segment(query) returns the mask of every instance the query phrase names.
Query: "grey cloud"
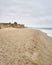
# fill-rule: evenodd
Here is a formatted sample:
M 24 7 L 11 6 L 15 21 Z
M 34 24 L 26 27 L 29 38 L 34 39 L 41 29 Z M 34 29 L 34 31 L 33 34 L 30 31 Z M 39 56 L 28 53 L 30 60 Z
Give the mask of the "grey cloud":
M 52 0 L 0 0 L 0 21 L 5 21 L 3 22 L 7 21 L 11 21 L 12 19 L 17 20 L 22 23 L 25 23 L 27 25 L 31 25 L 32 26 L 41 24 L 45 25 L 43 24 L 50 24 L 48 25 L 52 24 L 52 20 L 51 22 L 52 18 L 51 20 L 52 17 L 52 4 Z M 49 17 L 50 15 L 51 18 L 49 19 L 45 17 Z M 43 19 L 39 19 L 42 17 L 43 17 Z

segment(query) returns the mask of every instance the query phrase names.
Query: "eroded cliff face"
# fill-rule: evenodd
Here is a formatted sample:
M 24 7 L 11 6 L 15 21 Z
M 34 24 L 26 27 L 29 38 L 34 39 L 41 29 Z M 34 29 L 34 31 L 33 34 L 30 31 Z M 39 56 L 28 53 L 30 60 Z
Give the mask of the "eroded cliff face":
M 0 29 L 5 28 L 11 28 L 9 27 L 16 28 L 23 28 L 26 27 L 22 24 L 19 24 L 15 23 L 17 24 L 13 23 L 14 24 L 10 23 L 0 23 Z
M 4 29 L 0 29 L 0 65 L 52 65 L 52 38 L 49 37 L 44 33 L 37 30 L 27 29 L 26 28 L 20 29 L 11 28 L 8 28 Z

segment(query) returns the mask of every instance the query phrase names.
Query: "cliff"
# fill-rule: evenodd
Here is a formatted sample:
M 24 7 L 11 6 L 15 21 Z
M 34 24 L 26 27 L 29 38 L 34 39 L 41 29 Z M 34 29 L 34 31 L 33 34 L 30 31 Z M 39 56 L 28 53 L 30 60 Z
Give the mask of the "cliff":
M 12 23 L 0 23 L 0 29 L 3 28 L 7 28 L 11 27 L 16 28 L 22 28 L 26 27 L 22 24 Z

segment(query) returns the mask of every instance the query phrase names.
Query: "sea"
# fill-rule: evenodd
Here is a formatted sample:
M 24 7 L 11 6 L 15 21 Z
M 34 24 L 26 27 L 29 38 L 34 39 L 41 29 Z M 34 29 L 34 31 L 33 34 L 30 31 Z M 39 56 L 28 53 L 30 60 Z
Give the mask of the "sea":
M 33 29 L 39 30 L 45 33 L 49 36 L 52 37 L 52 28 L 33 28 Z
M 44 28 L 42 29 L 38 29 L 41 31 L 47 33 L 48 36 L 52 37 L 52 28 Z

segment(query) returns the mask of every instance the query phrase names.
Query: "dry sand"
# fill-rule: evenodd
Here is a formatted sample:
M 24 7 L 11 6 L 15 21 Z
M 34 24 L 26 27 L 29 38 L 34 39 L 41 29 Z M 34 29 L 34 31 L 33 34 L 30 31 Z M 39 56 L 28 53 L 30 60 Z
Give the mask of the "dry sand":
M 6 28 L 4 29 L 0 29 L 0 65 L 52 65 L 52 38 L 49 37 L 44 33 L 40 31 L 31 29 L 21 28 L 23 29 L 10 28 Z

